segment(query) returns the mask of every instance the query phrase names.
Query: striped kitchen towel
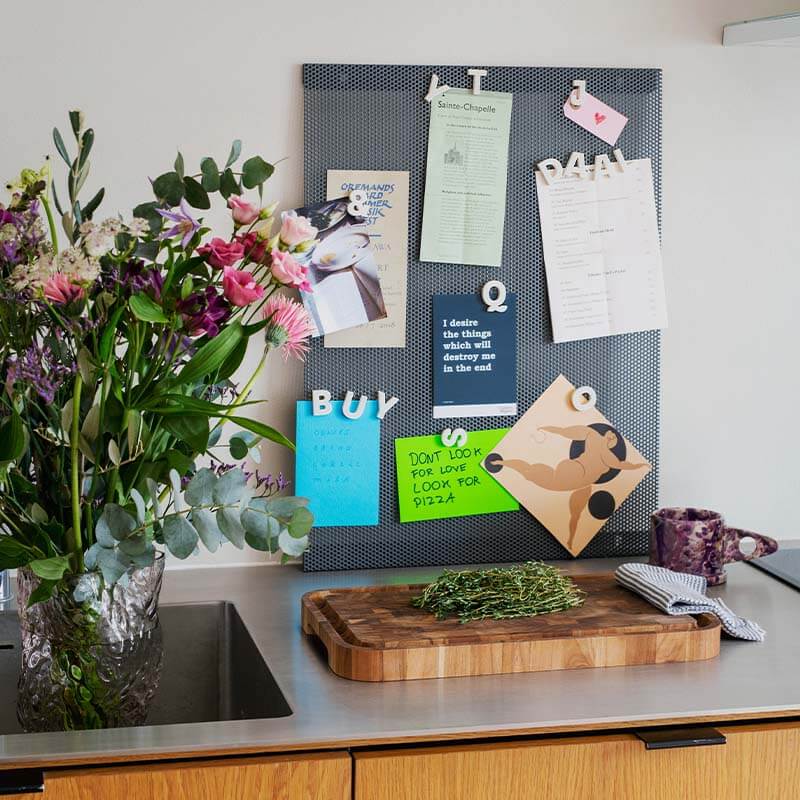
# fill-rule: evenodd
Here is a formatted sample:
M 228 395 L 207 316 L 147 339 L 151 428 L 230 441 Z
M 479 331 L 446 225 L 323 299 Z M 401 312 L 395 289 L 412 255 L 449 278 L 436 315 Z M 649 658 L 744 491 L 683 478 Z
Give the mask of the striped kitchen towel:
M 710 613 L 718 617 L 724 630 L 733 637 L 753 641 L 764 641 L 765 631 L 756 623 L 738 616 L 721 600 L 706 595 L 707 581 L 703 576 L 676 572 L 656 566 L 636 562 L 624 564 L 617 568 L 615 575 L 618 583 L 638 594 L 662 611 L 670 615 L 678 615 Z

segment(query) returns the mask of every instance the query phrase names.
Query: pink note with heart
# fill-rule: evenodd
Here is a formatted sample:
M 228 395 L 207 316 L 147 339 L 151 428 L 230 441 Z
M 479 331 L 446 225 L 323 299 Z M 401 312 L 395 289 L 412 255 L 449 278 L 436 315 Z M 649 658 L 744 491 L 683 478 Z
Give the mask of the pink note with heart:
M 581 108 L 573 108 L 568 97 L 564 107 L 565 116 L 612 146 L 616 144 L 620 134 L 629 119 L 592 95 L 584 92 Z

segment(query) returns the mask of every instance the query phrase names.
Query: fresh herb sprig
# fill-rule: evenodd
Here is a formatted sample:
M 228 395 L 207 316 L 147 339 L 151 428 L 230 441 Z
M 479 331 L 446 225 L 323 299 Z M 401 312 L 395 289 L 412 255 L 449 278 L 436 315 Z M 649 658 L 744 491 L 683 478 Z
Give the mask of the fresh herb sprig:
M 436 581 L 427 586 L 421 595 L 412 599 L 412 606 L 430 611 L 440 620 L 452 616 L 458 616 L 462 623 L 484 619 L 507 619 L 558 612 L 581 606 L 585 600 L 585 593 L 557 569 L 542 562 L 528 562 L 515 567 L 459 571 L 446 570 Z

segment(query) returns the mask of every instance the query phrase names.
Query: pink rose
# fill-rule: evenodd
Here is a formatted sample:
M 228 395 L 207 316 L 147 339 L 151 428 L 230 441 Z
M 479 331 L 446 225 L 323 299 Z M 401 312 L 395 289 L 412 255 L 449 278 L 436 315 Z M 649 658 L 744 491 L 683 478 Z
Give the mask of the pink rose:
M 231 242 L 226 242 L 223 238 L 215 237 L 209 243 L 198 248 L 197 253 L 205 258 L 208 263 L 213 267 L 218 269 L 233 265 L 236 262 L 242 259 L 244 255 L 244 248 L 242 244 L 235 240 Z
M 234 222 L 238 225 L 249 225 L 259 218 L 260 209 L 255 205 L 245 200 L 240 196 L 233 195 L 228 198 L 228 206 L 231 210 Z
M 318 233 L 318 229 L 310 224 L 309 220 L 305 217 L 292 214 L 284 214 L 280 234 L 280 238 L 288 247 L 294 247 L 306 241 L 314 239 Z
M 273 249 L 271 270 L 274 278 L 280 283 L 286 285 L 296 287 L 305 292 L 312 292 L 313 288 L 307 278 L 308 268 L 302 265 L 288 252 L 281 251 L 277 249 Z
M 73 283 L 67 276 L 62 273 L 55 273 L 46 282 L 44 288 L 44 294 L 46 298 L 54 304 L 66 306 L 84 296 L 84 289 L 80 286 Z
M 251 231 L 238 235 L 237 240 L 243 245 L 244 251 L 244 257 L 249 261 L 260 263 L 264 262 L 267 250 L 267 243 L 260 238 L 255 231 Z
M 253 275 L 249 272 L 234 269 L 226 265 L 223 270 L 223 291 L 227 300 L 234 306 L 244 307 L 264 296 L 264 288 L 256 283 Z

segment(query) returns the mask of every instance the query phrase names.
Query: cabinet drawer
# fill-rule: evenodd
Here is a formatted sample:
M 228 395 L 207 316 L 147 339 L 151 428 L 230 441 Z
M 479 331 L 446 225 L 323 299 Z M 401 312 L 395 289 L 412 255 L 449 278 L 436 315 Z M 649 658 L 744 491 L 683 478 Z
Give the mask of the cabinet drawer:
M 249 758 L 226 758 L 210 761 L 192 761 L 165 763 L 143 763 L 126 766 L 50 770 L 45 772 L 44 793 L 12 795 L 19 800 L 86 800 L 93 798 L 105 800 L 211 800 L 351 800 L 351 758 L 346 752 L 309 756 L 284 756 Z
M 650 750 L 633 734 L 606 735 L 529 740 L 522 742 L 359 753 L 355 755 L 356 800 L 570 800 L 704 800 L 708 798 L 731 800 L 786 800 L 800 793 L 800 723 L 774 723 L 758 725 L 716 727 L 727 739 L 727 744 Z

